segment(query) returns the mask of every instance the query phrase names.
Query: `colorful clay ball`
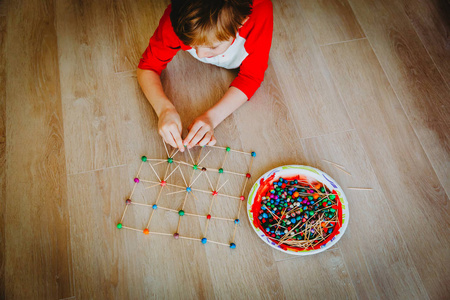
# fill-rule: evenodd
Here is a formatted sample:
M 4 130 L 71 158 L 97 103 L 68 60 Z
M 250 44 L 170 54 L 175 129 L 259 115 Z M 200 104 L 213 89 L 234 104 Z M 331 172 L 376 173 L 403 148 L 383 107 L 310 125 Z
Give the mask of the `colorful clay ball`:
M 301 246 L 301 241 L 317 240 L 317 244 L 324 240 L 333 232 L 337 217 L 337 197 L 326 188 L 323 184 L 316 182 L 311 184 L 297 180 L 289 180 L 285 178 L 278 178 L 270 184 L 266 193 L 261 196 L 261 207 L 257 218 L 262 229 L 268 237 L 274 239 L 274 242 L 281 240 L 294 243 Z

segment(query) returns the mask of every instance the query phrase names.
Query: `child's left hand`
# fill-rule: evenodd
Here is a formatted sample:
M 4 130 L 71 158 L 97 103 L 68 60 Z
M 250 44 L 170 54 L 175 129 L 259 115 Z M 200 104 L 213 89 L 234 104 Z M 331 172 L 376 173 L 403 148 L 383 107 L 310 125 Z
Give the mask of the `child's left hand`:
M 213 121 L 205 113 L 195 119 L 192 124 L 188 128 L 189 132 L 186 138 L 184 139 L 183 144 L 187 146 L 188 149 L 198 144 L 198 145 L 203 146 L 208 145 L 212 145 L 216 144 L 216 140 L 214 136 L 214 128 Z

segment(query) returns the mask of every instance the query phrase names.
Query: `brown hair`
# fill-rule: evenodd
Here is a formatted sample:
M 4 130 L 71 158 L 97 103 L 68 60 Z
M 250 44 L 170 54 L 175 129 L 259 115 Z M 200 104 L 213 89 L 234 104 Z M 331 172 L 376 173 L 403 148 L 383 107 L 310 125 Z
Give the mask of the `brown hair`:
M 253 0 L 172 0 L 172 10 L 170 16 L 171 22 L 176 34 L 184 44 L 192 46 L 206 45 L 210 47 L 214 41 L 226 41 L 231 37 L 235 37 L 238 30 L 244 21 L 251 13 Z

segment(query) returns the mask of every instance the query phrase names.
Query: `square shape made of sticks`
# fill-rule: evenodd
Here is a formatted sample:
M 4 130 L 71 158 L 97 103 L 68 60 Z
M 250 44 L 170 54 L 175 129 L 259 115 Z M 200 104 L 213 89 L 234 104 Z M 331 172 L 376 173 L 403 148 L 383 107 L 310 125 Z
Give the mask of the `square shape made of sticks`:
M 240 223 L 239 216 L 246 199 L 244 194 L 249 182 L 253 161 L 256 156 L 255 152 L 246 152 L 234 150 L 229 147 L 214 146 L 196 147 L 186 150 L 183 158 L 179 149 L 168 149 L 167 145 L 163 142 L 167 157 L 159 159 L 142 156 L 139 168 L 133 180 L 133 187 L 129 196 L 125 201 L 125 207 L 121 219 L 117 224 L 117 228 L 137 231 L 147 235 L 171 236 L 176 239 L 186 239 L 198 241 L 204 244 L 208 242 L 232 248 L 236 248 L 235 240 L 237 227 Z M 232 233 L 226 242 L 209 239 L 209 233 L 212 221 L 225 222 L 232 224 Z M 127 210 L 132 206 L 141 207 L 146 207 L 150 214 L 141 227 L 126 225 Z M 159 211 L 164 211 L 178 218 L 176 228 L 171 233 L 156 229 L 155 214 Z M 185 217 L 197 217 L 204 224 L 199 237 L 180 234 L 180 227 Z M 216 200 L 220 197 L 234 202 L 237 212 L 233 217 L 220 215 L 223 210 L 230 210 L 230 204 L 222 209 L 214 209 L 220 201 Z M 248 158 L 247 172 L 234 171 L 230 168 L 225 168 L 226 163 L 234 154 L 238 164 L 244 165 L 243 157 Z M 212 166 L 206 161 L 212 152 L 224 154 L 219 166 Z M 141 187 L 143 196 L 148 190 L 159 190 L 142 202 L 136 196 L 138 187 Z M 226 192 L 227 184 L 231 179 L 225 180 L 226 176 L 233 177 L 234 182 L 233 186 L 237 188 L 239 180 L 241 184 L 237 191 L 232 192 L 231 188 Z M 163 203 L 163 196 L 173 198 L 177 197 L 181 201 L 170 201 L 172 207 Z M 196 202 L 197 212 L 186 209 L 190 201 Z M 201 209 L 197 207 L 201 205 L 205 206 Z M 170 187 L 173 191 L 167 192 Z M 242 156 L 238 160 L 237 156 Z

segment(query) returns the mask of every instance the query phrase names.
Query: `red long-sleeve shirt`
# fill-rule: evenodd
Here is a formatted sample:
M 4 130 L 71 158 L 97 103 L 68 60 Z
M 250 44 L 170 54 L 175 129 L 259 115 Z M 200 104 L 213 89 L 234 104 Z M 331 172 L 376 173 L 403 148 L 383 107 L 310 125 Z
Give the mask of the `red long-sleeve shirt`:
M 148 46 L 142 56 L 138 68 L 152 70 L 160 75 L 162 71 L 172 59 L 180 49 L 188 52 L 197 59 L 203 62 L 230 69 L 241 67 L 238 75 L 230 85 L 240 90 L 250 99 L 261 84 L 264 78 L 264 73 L 268 65 L 268 58 L 272 40 L 273 24 L 273 16 L 272 3 L 268 0 L 253 0 L 252 12 L 247 21 L 239 30 L 235 40 L 225 53 L 211 58 L 199 58 L 196 54 L 196 50 L 185 44 L 178 38 L 173 29 L 170 19 L 171 5 L 166 9 L 153 36 L 151 38 Z

